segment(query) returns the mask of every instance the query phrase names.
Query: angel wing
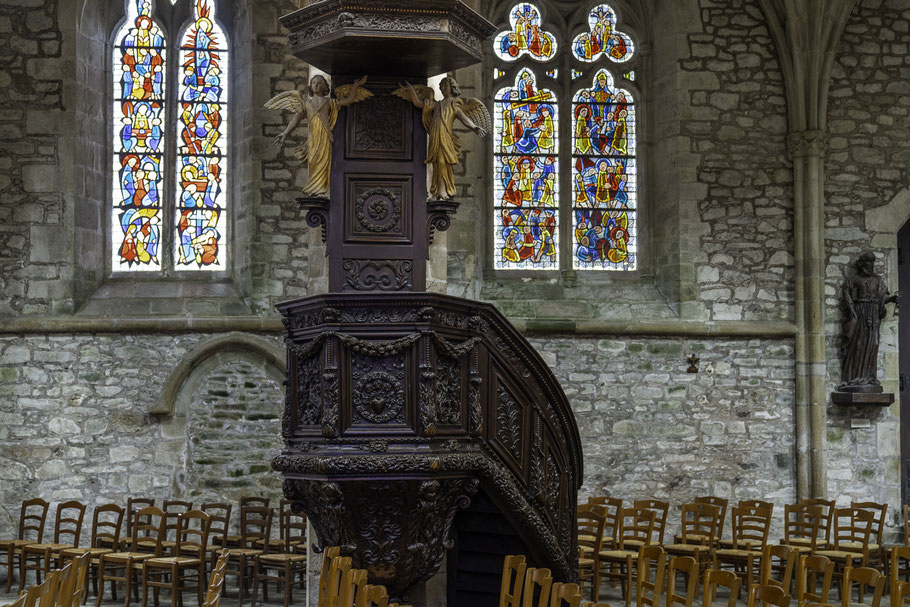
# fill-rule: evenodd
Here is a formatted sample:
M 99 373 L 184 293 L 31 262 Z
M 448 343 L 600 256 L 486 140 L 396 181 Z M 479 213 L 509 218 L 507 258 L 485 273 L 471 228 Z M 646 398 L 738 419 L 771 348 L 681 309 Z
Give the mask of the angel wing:
M 423 101 L 435 99 L 435 94 L 432 88 L 424 85 L 413 85 L 419 99 Z M 401 98 L 409 102 L 411 102 L 410 94 L 407 87 L 401 87 L 392 93 L 392 94 Z
M 286 110 L 298 113 L 303 111 L 304 107 L 304 100 L 300 91 L 294 90 L 280 93 L 266 102 L 264 107 L 268 109 L 279 110 Z
M 359 87 L 354 97 L 354 103 L 358 103 L 370 98 L 373 97 L 373 93 L 364 87 Z M 334 92 L 337 99 L 346 99 L 350 92 L 352 85 L 348 84 L 337 87 Z
M 481 137 L 485 137 L 492 129 L 492 124 L 491 117 L 485 105 L 479 99 L 473 98 L 466 98 L 463 107 L 463 112 L 473 123 L 479 127 L 480 131 L 478 134 Z

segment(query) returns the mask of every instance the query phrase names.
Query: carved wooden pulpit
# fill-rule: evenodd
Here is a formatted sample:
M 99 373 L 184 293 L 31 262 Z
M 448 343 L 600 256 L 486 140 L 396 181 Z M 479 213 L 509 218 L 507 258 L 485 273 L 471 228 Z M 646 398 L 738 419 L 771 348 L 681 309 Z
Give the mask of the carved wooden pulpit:
M 393 597 L 402 597 L 436 573 L 448 552 L 450 575 L 466 560 L 452 522 L 478 498 L 492 504 L 533 563 L 551 568 L 558 579 L 571 580 L 576 576 L 575 504 L 582 473 L 580 442 L 574 417 L 559 383 L 531 345 L 491 305 L 425 292 L 427 257 L 434 230 L 447 230 L 459 200 L 427 200 L 426 136 L 419 109 L 391 93 L 405 81 L 424 83 L 427 77 L 478 63 L 494 27 L 458 0 L 322 0 L 282 18 L 294 55 L 332 75 L 335 88 L 367 74 L 370 98 L 340 110 L 333 134 L 329 198 L 298 198 L 310 226 L 321 229 L 327 250 L 330 294 L 280 304 L 288 345 L 288 378 L 283 430 L 286 448 L 272 463 L 284 476 L 284 494 L 309 516 L 318 535 L 317 549 L 334 544 L 369 572 L 371 583 L 385 584 Z M 450 604 L 462 604 L 451 583 Z

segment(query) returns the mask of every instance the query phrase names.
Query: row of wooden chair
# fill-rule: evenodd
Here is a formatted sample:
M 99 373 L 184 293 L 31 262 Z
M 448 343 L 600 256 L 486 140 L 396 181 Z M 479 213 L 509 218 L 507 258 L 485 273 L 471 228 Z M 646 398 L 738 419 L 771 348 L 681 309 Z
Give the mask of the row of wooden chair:
M 322 566 L 320 576 L 317 607 L 411 607 L 393 602 L 389 602 L 389 596 L 385 587 L 381 585 L 373 585 L 368 582 L 368 571 L 353 568 L 351 557 L 340 557 L 340 546 L 331 546 L 324 549 Z
M 664 540 L 669 503 L 656 500 L 637 500 L 632 508 L 623 508 L 621 500 L 606 497 L 593 499 L 578 508 L 578 541 L 583 574 L 590 571 L 590 581 L 598 590 L 602 579 L 618 579 L 628 599 L 628 578 L 640 545 L 660 545 L 671 556 L 692 556 L 701 570 L 728 565 L 741 572 L 745 583 L 751 587 L 758 573 L 758 566 L 768 542 L 773 504 L 756 500 L 742 501 L 732 509 L 733 539 L 719 537 L 727 503 L 721 498 L 706 496 L 692 503 L 682 505 L 681 532 L 672 543 Z M 848 508 L 834 508 L 833 501 L 806 500 L 785 507 L 785 534 L 775 557 L 781 559 L 791 550 L 796 553 L 823 556 L 834 562 L 840 572 L 849 567 L 876 566 L 886 575 L 888 563 L 880 537 L 887 505 L 858 503 Z M 870 542 L 874 532 L 878 543 Z

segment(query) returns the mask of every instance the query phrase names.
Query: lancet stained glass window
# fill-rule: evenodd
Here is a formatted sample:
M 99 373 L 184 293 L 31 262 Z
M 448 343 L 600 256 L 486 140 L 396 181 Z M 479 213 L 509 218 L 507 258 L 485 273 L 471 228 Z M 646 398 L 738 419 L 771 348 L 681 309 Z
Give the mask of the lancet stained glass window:
M 496 217 L 495 222 L 496 264 L 497 268 L 552 269 L 558 268 L 556 231 L 558 222 L 558 106 L 554 92 L 546 89 L 538 89 L 533 71 L 524 68 L 516 78 L 514 86 L 501 89 L 494 97 L 494 118 L 496 141 L 494 168 Z
M 637 122 L 633 78 L 635 61 L 624 66 L 623 72 L 612 72 L 613 65 L 632 61 L 636 49 L 631 37 L 617 29 L 617 13 L 606 3 L 592 4 L 583 22 L 575 24 L 573 44 L 557 48 L 558 39 L 550 34 L 553 52 L 545 56 L 523 45 L 521 35 L 531 31 L 530 23 L 540 32 L 546 16 L 537 5 L 521 2 L 509 9 L 509 29 L 496 37 L 493 50 L 500 61 L 494 68 L 494 210 L 493 267 L 504 270 L 555 270 L 560 269 L 630 271 L 638 269 Z M 557 63 L 568 60 L 570 69 L 556 70 Z M 539 0 L 542 9 L 551 10 L 550 2 Z M 555 89 L 569 91 L 562 100 Z M 560 132 L 569 141 L 560 147 Z M 533 62 L 545 64 L 538 69 Z
M 223 33 L 214 21 L 213 7 L 209 0 L 196 0 L 194 6 L 194 21 L 184 34 L 180 52 L 182 78 L 179 88 L 179 111 L 178 130 L 181 138 L 178 145 L 175 261 L 177 269 L 223 269 L 225 264 L 225 214 L 224 210 L 225 166 L 224 145 L 226 141 L 226 94 L 221 75 L 227 73 L 227 50 Z
M 158 272 L 226 269 L 226 176 L 228 47 L 226 38 L 215 19 L 215 0 L 192 0 L 192 19 L 179 36 L 169 41 L 156 17 L 154 0 L 126 0 L 126 21 L 116 36 L 113 57 L 113 109 L 112 268 L 114 272 Z M 165 60 L 176 55 L 180 65 L 171 65 Z
M 127 20 L 121 31 L 114 49 L 114 137 L 112 237 L 113 268 L 117 270 L 154 271 L 161 269 L 160 247 L 162 214 L 163 164 L 165 140 L 165 96 L 166 40 L 160 27 L 152 18 L 152 0 L 134 0 L 130 4 Z

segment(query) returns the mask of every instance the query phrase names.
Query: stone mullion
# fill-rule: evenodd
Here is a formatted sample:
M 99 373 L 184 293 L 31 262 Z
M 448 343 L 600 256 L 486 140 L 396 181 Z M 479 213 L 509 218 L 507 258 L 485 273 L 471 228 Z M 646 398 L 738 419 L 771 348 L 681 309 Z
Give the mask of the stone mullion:
M 561 271 L 561 281 L 567 286 L 574 286 L 577 281 L 577 275 L 572 263 L 573 255 L 573 246 L 574 218 L 572 188 L 572 147 L 573 125 L 572 114 L 573 110 L 572 101 L 573 92 L 571 40 L 562 42 L 559 48 L 559 81 L 562 91 L 558 91 L 560 120 L 559 121 L 559 144 L 558 148 L 560 191 L 558 204 L 559 212 L 559 223 L 557 229 L 559 233 L 559 267 Z

